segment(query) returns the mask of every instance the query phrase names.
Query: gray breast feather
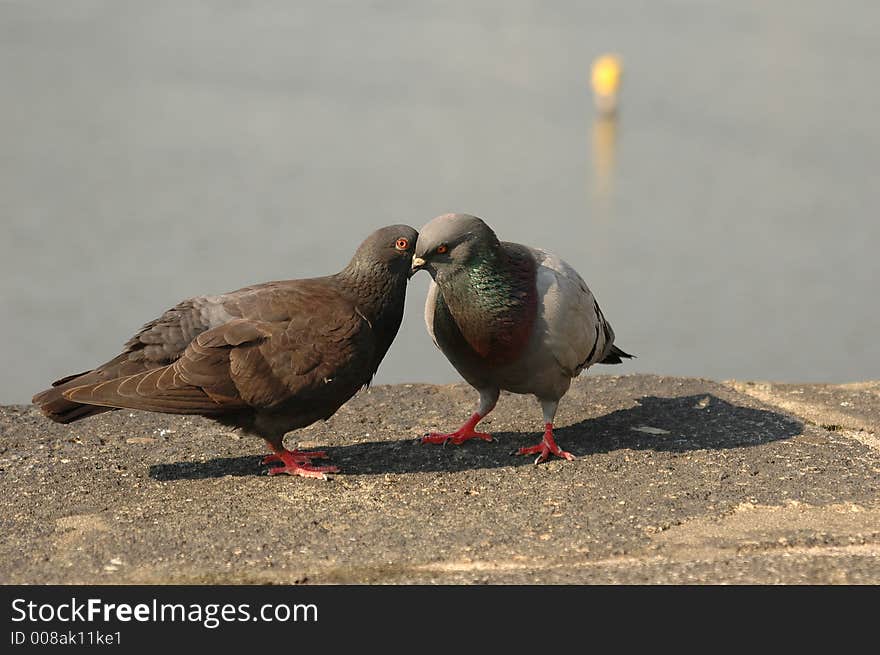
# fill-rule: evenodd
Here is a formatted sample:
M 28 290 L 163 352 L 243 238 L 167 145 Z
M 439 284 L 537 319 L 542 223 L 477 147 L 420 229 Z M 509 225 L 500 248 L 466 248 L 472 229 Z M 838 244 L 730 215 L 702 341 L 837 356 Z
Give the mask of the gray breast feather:
M 536 279 L 538 298 L 538 326 L 544 334 L 543 346 L 550 350 L 557 362 L 568 375 L 574 377 L 582 370 L 603 359 L 613 344 L 614 336 L 610 326 L 604 318 L 593 295 L 580 275 L 566 262 L 554 254 L 538 249 L 533 249 L 537 265 Z

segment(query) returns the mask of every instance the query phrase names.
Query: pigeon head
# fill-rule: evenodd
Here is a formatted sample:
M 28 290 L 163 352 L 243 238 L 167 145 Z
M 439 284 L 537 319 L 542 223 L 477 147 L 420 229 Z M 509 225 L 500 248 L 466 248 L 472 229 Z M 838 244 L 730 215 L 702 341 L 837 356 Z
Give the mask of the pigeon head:
M 434 218 L 423 227 L 419 235 L 412 262 L 411 275 L 422 269 L 428 271 L 435 280 L 449 277 L 471 266 L 477 261 L 487 258 L 500 249 L 499 240 L 491 228 L 480 218 L 466 214 L 446 214 Z
M 410 270 L 412 257 L 419 233 L 411 226 L 399 224 L 379 228 L 367 237 L 357 249 L 348 268 L 360 269 L 365 268 L 371 269 L 378 267 L 386 270 L 396 277 L 400 275 L 406 276 Z

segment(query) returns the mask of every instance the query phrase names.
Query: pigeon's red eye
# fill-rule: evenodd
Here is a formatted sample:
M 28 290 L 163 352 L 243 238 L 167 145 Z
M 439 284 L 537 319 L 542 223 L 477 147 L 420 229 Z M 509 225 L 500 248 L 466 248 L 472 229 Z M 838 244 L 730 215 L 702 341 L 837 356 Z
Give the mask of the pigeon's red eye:
M 436 248 L 436 252 L 439 254 L 443 254 L 447 252 L 449 248 L 445 245 L 441 245 Z
M 395 244 L 396 249 L 401 250 L 406 250 L 409 244 L 408 239 L 404 238 L 399 238 Z

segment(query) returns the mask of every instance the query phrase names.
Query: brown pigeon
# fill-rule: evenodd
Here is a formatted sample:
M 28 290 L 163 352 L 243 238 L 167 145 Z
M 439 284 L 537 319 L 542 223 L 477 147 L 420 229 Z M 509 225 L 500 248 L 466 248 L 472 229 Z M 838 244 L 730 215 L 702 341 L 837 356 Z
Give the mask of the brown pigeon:
M 446 434 L 429 434 L 422 442 L 460 444 L 473 437 L 491 441 L 491 435 L 475 431 L 476 424 L 494 408 L 501 389 L 537 397 L 543 409 L 545 434 L 539 445 L 520 449 L 517 454 L 537 454 L 536 463 L 553 455 L 572 460 L 572 455 L 558 448 L 553 435 L 553 423 L 559 401 L 568 390 L 572 379 L 594 363 L 615 364 L 631 356 L 614 345 L 614 333 L 583 279 L 571 266 L 552 253 L 518 244 L 499 241 L 492 229 L 477 217 L 465 214 L 449 214 L 433 218 L 420 232 L 413 260 L 412 271 L 427 270 L 433 279 L 426 302 L 425 319 L 430 335 L 455 368 L 480 394 L 479 408 L 458 431 Z
M 269 472 L 322 478 L 336 467 L 311 465 L 311 459 L 327 457 L 324 452 L 300 452 L 283 448 L 284 433 L 328 418 L 361 388 L 369 384 L 397 332 L 402 319 L 406 289 L 417 232 L 407 225 L 393 225 L 376 230 L 362 243 L 345 269 L 327 277 L 269 282 L 218 295 L 186 299 L 146 325 L 126 343 L 123 353 L 90 371 L 62 378 L 32 400 L 53 421 L 68 423 L 112 409 L 123 408 L 178 414 L 199 414 L 265 439 L 273 451 L 263 463 L 280 464 Z

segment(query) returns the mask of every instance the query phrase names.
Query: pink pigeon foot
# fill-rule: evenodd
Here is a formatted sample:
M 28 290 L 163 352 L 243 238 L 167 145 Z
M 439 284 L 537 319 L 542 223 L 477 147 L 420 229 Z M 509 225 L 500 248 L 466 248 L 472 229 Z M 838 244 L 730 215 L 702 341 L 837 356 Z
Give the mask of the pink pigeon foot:
M 324 459 L 328 458 L 326 451 L 318 451 L 306 452 L 295 450 L 286 451 L 300 464 L 310 464 L 312 459 Z M 273 453 L 265 456 L 261 463 L 265 465 L 277 463 L 283 463 L 280 455 Z
M 278 449 L 274 454 L 267 455 L 263 460 L 263 464 L 280 464 L 280 466 L 273 466 L 267 474 L 271 475 L 286 474 L 319 479 L 326 479 L 325 473 L 335 473 L 340 471 L 337 466 L 311 466 L 311 458 L 327 458 L 326 452 L 322 451 L 312 452 L 302 452 L 295 450 Z
M 445 445 L 449 442 L 455 445 L 460 445 L 468 440 L 476 438 L 486 441 L 493 441 L 492 435 L 488 433 L 478 432 L 474 431 L 474 428 L 483 417 L 476 411 L 461 428 L 454 432 L 450 433 L 431 433 L 421 438 L 421 443 L 429 443 Z
M 546 460 L 551 454 L 567 460 L 574 460 L 575 458 L 571 453 L 561 450 L 556 443 L 553 434 L 553 424 L 548 422 L 545 426 L 545 432 L 542 441 L 538 444 L 534 446 L 520 448 L 515 454 L 520 455 L 539 454 L 534 463 L 536 464 Z

